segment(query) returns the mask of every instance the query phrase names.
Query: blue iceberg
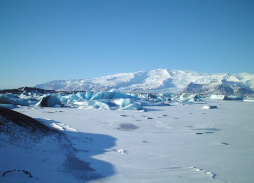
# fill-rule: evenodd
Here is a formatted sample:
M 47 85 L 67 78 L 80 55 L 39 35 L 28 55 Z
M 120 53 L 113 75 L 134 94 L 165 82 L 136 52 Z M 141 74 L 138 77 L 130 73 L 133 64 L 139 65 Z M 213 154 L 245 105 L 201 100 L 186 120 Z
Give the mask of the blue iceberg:
M 231 95 L 233 96 L 228 96 L 227 95 L 226 100 L 243 100 L 243 96 L 235 96 Z
M 79 99 L 79 100 L 86 99 L 86 97 L 84 93 L 79 92 L 76 94 Z
M 59 100 L 61 99 L 59 99 L 57 94 L 51 94 L 53 95 L 49 95 L 42 98 L 36 105 L 36 106 L 41 107 L 52 107 L 56 105 L 62 105 L 61 101 Z
M 120 108 L 124 108 L 124 107 L 129 105 L 132 104 L 131 100 L 129 99 L 120 99 L 119 104 Z
M 12 109 L 16 107 L 15 105 L 11 104 L 0 104 L 0 107 L 3 107 L 8 109 Z
M 226 96 L 224 95 L 212 95 L 211 94 L 210 99 L 221 100 L 225 100 L 226 98 Z
M 108 91 L 110 92 L 105 91 L 99 92 L 94 94 L 91 98 L 91 100 L 109 99 L 127 98 L 130 98 L 131 96 L 120 92 L 117 90 L 113 89 L 113 90 Z
M 12 102 L 10 98 L 3 94 L 0 94 L 0 103 L 5 104 L 12 104 Z
M 86 101 L 85 106 L 87 108 L 93 108 L 97 109 L 110 110 L 110 109 L 107 103 L 106 102 L 102 102 L 90 100 L 88 101 Z
M 119 109 L 123 110 L 141 110 L 145 109 L 141 106 L 142 105 L 137 103 L 133 103 L 131 104 L 126 106 L 122 108 Z
M 193 102 L 198 101 L 198 95 L 195 94 L 183 93 L 180 97 L 181 102 Z
M 29 106 L 30 102 L 29 104 L 28 100 L 20 98 L 16 98 L 12 99 L 13 104 L 15 105 L 28 106 Z
M 90 100 L 92 96 L 91 92 L 86 92 L 86 99 L 89 100 Z

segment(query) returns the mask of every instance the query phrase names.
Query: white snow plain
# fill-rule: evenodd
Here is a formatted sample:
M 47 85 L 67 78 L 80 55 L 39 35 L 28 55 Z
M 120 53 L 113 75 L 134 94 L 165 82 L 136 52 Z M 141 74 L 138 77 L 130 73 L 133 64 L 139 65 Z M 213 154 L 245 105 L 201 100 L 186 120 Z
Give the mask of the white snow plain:
M 49 107 L 41 108 L 22 106 L 14 110 L 36 119 L 46 125 L 57 129 L 66 134 L 75 150 L 75 156 L 70 157 L 66 166 L 65 149 L 58 146 L 54 140 L 46 138 L 34 147 L 26 148 L 9 144 L 3 141 L 5 136 L 1 136 L 0 147 L 0 182 L 36 182 L 40 183 L 47 182 L 95 182 L 115 183 L 124 182 L 138 183 L 143 182 L 148 183 L 160 182 L 187 183 L 221 182 L 250 183 L 254 181 L 254 102 L 215 100 L 206 99 L 205 103 L 198 103 L 190 105 L 174 102 L 169 106 L 148 106 L 146 112 L 136 111 L 108 110 L 92 109 L 73 107 Z M 81 173 L 77 174 L 81 165 L 87 167 L 87 171 L 95 170 L 93 174 L 86 175 Z M 31 178 L 17 169 L 29 171 L 33 177 Z M 217 106 L 217 109 L 203 109 L 204 106 Z M 5 171 L 16 170 L 1 176 Z

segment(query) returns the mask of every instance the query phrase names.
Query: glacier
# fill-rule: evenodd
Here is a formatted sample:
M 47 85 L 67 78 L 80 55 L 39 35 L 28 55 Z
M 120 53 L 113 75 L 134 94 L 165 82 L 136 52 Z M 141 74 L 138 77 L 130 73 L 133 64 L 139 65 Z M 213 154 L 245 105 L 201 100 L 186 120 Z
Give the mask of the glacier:
M 224 73 L 214 74 L 202 73 L 193 71 L 189 71 L 161 69 L 156 70 L 141 71 L 132 73 L 120 73 L 108 76 L 90 79 L 55 80 L 42 84 L 37 85 L 34 87 L 38 88 L 50 90 L 65 91 L 86 91 L 90 92 L 109 91 L 112 89 L 116 89 L 122 92 L 144 92 L 148 93 L 152 91 L 157 93 L 161 93 L 163 91 L 169 91 L 172 93 L 194 93 L 217 94 L 222 94 L 223 92 L 227 95 L 244 94 L 254 94 L 254 74 L 243 73 L 237 74 L 230 74 Z M 222 92 L 216 93 L 212 93 L 217 90 Z

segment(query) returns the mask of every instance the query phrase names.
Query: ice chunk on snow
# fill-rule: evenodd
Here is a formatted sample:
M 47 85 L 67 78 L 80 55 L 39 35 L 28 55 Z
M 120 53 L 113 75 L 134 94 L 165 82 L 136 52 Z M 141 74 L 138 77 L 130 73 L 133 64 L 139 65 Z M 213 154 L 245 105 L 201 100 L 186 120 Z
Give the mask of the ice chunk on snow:
M 204 106 L 203 109 L 217 109 L 217 106 Z
M 183 93 L 180 97 L 180 100 L 183 102 L 194 102 L 198 100 L 198 95 L 194 94 Z
M 85 107 L 88 108 L 102 109 L 106 110 L 110 110 L 109 105 L 104 102 L 102 102 L 90 100 L 85 102 Z M 81 107 L 82 109 L 82 106 Z
M 120 153 L 123 154 L 127 154 L 125 150 L 121 149 L 120 149 L 116 151 Z
M 246 97 L 243 101 L 250 102 L 254 102 L 254 97 L 248 97 L 250 96 Z
M 123 110 L 143 110 L 143 106 L 142 108 L 141 104 L 136 103 L 132 103 L 132 104 L 126 106 L 120 109 Z

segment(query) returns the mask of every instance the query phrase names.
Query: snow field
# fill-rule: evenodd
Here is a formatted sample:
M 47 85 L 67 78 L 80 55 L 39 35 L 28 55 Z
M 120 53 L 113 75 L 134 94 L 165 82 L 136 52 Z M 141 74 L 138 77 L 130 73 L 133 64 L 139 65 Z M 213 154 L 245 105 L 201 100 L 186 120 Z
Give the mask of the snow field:
M 185 105 L 175 102 L 168 106 L 152 106 L 146 107 L 147 112 L 133 111 L 125 111 L 113 110 L 107 111 L 98 109 L 58 108 L 36 108 L 33 110 L 25 107 L 15 108 L 15 110 L 37 119 L 45 124 L 56 128 L 67 134 L 73 145 L 77 149 L 76 157 L 86 162 L 91 163 L 90 167 L 96 170 L 96 173 L 101 174 L 102 178 L 94 179 L 89 182 L 185 182 L 251 182 L 254 178 L 253 174 L 254 154 L 254 126 L 253 122 L 254 116 L 253 110 L 254 106 L 252 102 L 248 103 L 240 101 L 219 101 L 207 100 L 206 103 L 189 105 Z M 33 174 L 39 173 L 39 168 L 33 167 L 25 168 Z M 203 105 L 212 106 L 218 106 L 218 109 L 212 110 L 203 109 Z M 14 162 L 9 162 L 8 166 L 4 170 L 13 169 Z M 55 172 L 52 167 L 52 176 L 56 175 L 60 176 L 60 172 Z M 56 156 L 56 160 L 61 164 L 61 159 Z M 49 155 L 49 157 L 54 159 L 54 155 Z M 73 179 L 71 182 L 80 182 Z

